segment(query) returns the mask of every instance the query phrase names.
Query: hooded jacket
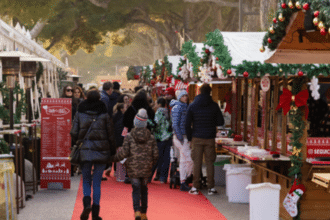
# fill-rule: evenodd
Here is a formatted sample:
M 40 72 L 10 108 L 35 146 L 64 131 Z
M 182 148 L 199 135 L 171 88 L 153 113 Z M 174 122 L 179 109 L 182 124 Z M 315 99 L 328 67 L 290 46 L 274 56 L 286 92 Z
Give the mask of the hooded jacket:
M 172 107 L 171 115 L 172 121 L 172 125 L 174 132 L 174 133 L 181 142 L 185 141 L 184 140 L 183 135 L 187 134 L 185 130 L 186 114 L 188 106 L 187 104 L 176 100 L 172 100 L 170 103 L 170 107 Z
M 80 155 L 80 159 L 81 163 L 89 162 L 96 163 L 108 163 L 111 155 L 115 154 L 115 147 L 113 139 L 112 122 L 107 112 L 107 109 L 105 105 L 102 101 L 91 102 L 85 99 L 78 107 L 78 111 L 74 119 L 72 128 L 70 133 L 72 138 L 73 142 L 78 144 L 82 143 L 81 148 Z M 93 124 L 86 141 L 85 139 L 86 134 L 94 119 L 96 120 Z
M 148 123 L 151 124 L 151 127 L 154 135 L 157 141 L 165 141 L 171 138 L 172 136 L 172 132 L 170 126 L 171 128 L 170 118 L 168 112 L 168 110 L 169 109 L 160 107 L 161 108 L 158 108 L 155 114 L 155 117 L 153 121 L 148 119 Z
M 127 173 L 130 178 L 149 178 L 152 174 L 152 167 L 157 163 L 159 155 L 158 149 L 155 138 L 147 128 L 133 128 L 129 134 L 125 137 L 124 141 L 123 146 L 118 149 L 118 151 L 113 158 L 112 156 L 113 162 L 117 162 L 127 158 L 126 163 Z
M 185 125 L 188 141 L 191 141 L 192 137 L 200 138 L 205 139 L 211 139 L 216 137 L 216 127 L 224 125 L 224 120 L 221 111 L 219 107 L 212 99 L 210 95 L 205 94 L 201 94 L 196 96 L 194 100 L 189 107 L 187 111 L 186 125 Z

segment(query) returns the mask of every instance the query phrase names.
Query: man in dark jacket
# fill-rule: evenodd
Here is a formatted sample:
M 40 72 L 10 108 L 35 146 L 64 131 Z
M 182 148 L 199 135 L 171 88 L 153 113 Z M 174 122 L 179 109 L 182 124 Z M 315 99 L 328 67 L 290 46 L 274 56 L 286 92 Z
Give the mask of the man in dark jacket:
M 191 156 L 194 163 L 193 178 L 193 187 L 188 193 L 198 195 L 198 188 L 200 188 L 200 183 L 199 181 L 200 177 L 203 158 L 203 154 L 205 154 L 205 160 L 207 168 L 207 174 L 208 194 L 211 195 L 218 193 L 214 187 L 214 163 L 216 158 L 215 143 L 216 132 L 217 126 L 221 126 L 224 124 L 224 120 L 221 111 L 219 107 L 212 99 L 210 95 L 212 90 L 208 84 L 203 84 L 200 89 L 201 95 L 196 96 L 192 104 L 188 107 L 186 119 L 186 134 L 189 142 L 191 140 L 191 148 L 192 146 Z
M 114 107 L 117 103 L 118 99 L 121 94 L 120 89 L 120 84 L 117 82 L 113 82 L 113 90 L 109 97 L 109 108 L 111 108 L 111 114 L 113 114 L 113 109 Z M 110 117 L 114 117 L 112 116 L 114 115 L 110 116 Z
M 111 95 L 113 91 L 113 86 L 112 82 L 108 82 L 110 81 L 103 83 L 103 89 L 101 93 L 101 97 L 100 100 L 106 105 L 107 111 L 110 117 L 111 118 L 112 118 L 113 108 L 113 106 L 111 106 L 112 102 L 110 98 Z

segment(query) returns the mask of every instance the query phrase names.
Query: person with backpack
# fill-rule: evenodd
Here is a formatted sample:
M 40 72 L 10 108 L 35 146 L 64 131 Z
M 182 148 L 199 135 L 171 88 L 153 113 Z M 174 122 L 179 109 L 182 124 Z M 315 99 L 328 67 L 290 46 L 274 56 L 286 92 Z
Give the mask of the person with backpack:
M 92 89 L 87 94 L 87 99 L 81 102 L 78 107 L 78 110 L 73 122 L 72 128 L 70 132 L 73 142 L 80 146 L 80 165 L 82 170 L 83 180 L 83 204 L 84 208 L 80 218 L 82 220 L 87 220 L 91 211 L 92 213 L 92 220 L 103 220 L 99 215 L 100 207 L 101 185 L 102 174 L 106 166 L 110 159 L 110 156 L 115 154 L 115 146 L 113 142 L 113 133 L 106 105 L 100 100 L 100 94 L 98 90 Z M 91 207 L 91 188 L 93 185 L 93 204 Z M 92 167 L 93 169 L 93 176 L 92 173 Z
M 133 205 L 135 217 L 136 220 L 147 220 L 147 216 L 146 216 L 148 204 L 148 178 L 151 176 L 152 168 L 157 162 L 159 155 L 158 149 L 155 138 L 147 128 L 147 123 L 148 115 L 146 109 L 140 108 L 134 119 L 134 127 L 129 134 L 125 137 L 124 141 L 123 146 L 119 148 L 117 153 L 111 158 L 113 162 L 117 162 L 122 160 L 126 158 L 125 165 L 126 163 L 127 173 L 131 180 L 133 191 L 132 195 L 133 199 Z
M 172 130 L 168 110 L 166 107 L 166 102 L 165 98 L 161 97 L 157 99 L 155 107 L 156 111 L 154 121 L 148 120 L 151 125 L 153 133 L 156 139 L 159 152 L 159 158 L 158 163 L 154 167 L 152 172 L 152 176 L 150 176 L 149 181 L 150 183 L 156 168 L 159 175 L 159 179 L 161 183 L 167 183 L 168 175 L 170 160 L 170 152 L 172 144 Z

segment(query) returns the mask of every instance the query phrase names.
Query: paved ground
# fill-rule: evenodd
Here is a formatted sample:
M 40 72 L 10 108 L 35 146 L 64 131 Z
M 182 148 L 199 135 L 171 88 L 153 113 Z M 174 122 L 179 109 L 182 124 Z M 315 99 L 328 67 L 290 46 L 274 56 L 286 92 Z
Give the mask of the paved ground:
M 71 190 L 49 190 L 45 189 L 39 190 L 34 196 L 31 192 L 27 192 L 28 195 L 33 195 L 33 198 L 26 202 L 26 207 L 20 210 L 20 212 L 18 216 L 18 220 L 71 220 L 78 190 L 80 181 L 80 176 L 74 176 L 71 180 Z
M 80 180 L 80 176 L 73 176 L 71 184 L 71 190 L 39 190 L 34 196 L 34 198 L 26 202 L 26 208 L 20 209 L 20 213 L 18 216 L 18 220 L 71 220 L 72 215 L 75 203 Z M 219 193 L 218 195 L 208 196 L 207 194 L 207 190 L 202 190 L 202 192 L 217 209 L 229 220 L 249 220 L 249 204 L 241 204 L 229 203 L 226 194 L 224 187 L 216 187 Z

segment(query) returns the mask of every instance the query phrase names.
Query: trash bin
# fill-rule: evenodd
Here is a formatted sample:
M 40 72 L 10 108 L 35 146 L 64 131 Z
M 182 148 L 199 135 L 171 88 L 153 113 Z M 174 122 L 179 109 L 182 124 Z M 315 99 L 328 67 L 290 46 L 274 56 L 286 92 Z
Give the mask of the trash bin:
M 225 164 L 223 170 L 226 171 L 227 174 L 227 171 L 234 168 L 245 167 L 250 167 L 250 164 L 244 163 L 246 164 Z M 226 185 L 227 187 L 228 185 L 228 178 L 226 178 Z M 226 186 L 226 195 L 228 196 L 228 189 Z
M 1 215 L 0 216 L 0 220 L 15 220 L 17 219 L 16 204 L 14 186 L 13 178 L 14 168 L 13 158 L 14 156 L 7 154 L 1 154 L 0 157 L 0 211 Z
M 234 203 L 249 203 L 249 192 L 246 188 L 250 183 L 251 185 L 252 177 L 253 173 L 254 175 L 254 168 L 246 167 L 242 167 L 238 168 L 232 169 L 227 170 L 226 174 L 227 182 L 228 197 L 228 201 Z
M 280 192 L 281 186 L 278 184 L 264 183 L 260 183 L 262 184 L 251 184 L 246 187 L 250 192 L 250 220 L 265 220 L 263 219 L 272 220 L 278 220 L 279 218 L 279 214 Z
M 214 177 L 215 185 L 218 186 L 225 186 L 226 184 L 226 171 L 223 169 L 225 164 L 230 164 L 231 162 L 231 156 L 227 157 L 217 158 L 217 160 L 214 164 Z M 227 156 L 225 155 L 218 155 L 221 156 Z

